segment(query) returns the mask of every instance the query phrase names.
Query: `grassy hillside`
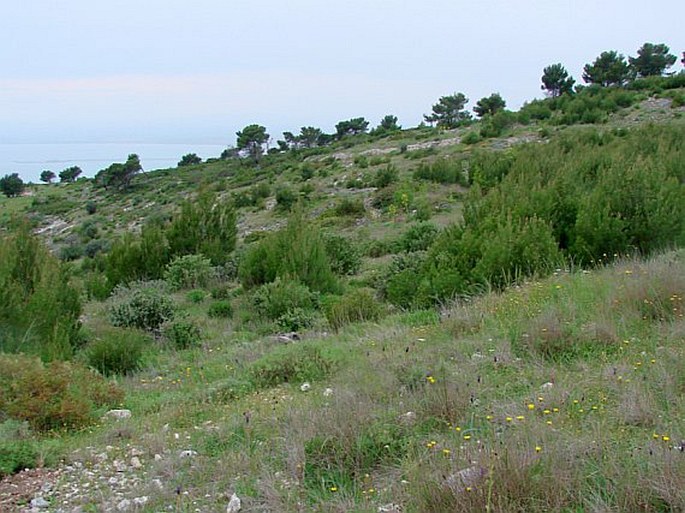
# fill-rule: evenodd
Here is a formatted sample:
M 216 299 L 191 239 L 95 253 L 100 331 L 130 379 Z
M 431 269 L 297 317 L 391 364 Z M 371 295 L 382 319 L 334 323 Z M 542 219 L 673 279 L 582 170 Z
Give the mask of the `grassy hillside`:
M 364 512 L 491 511 L 680 511 L 685 509 L 685 353 L 685 253 L 685 127 L 682 88 L 676 77 L 629 89 L 588 88 L 577 95 L 533 102 L 516 113 L 502 113 L 452 131 L 423 127 L 386 134 L 346 136 L 324 147 L 270 153 L 259 162 L 234 158 L 139 174 L 126 191 L 103 188 L 88 178 L 70 184 L 32 185 L 27 196 L 0 199 L 0 327 L 0 477 L 0 510 L 14 511 L 38 496 L 46 498 L 48 511 L 226 511 L 233 493 L 241 498 L 243 511 L 355 511 Z M 113 408 L 130 410 L 131 416 L 119 420 L 102 414 Z M 51 468 L 32 482 L 23 467 Z

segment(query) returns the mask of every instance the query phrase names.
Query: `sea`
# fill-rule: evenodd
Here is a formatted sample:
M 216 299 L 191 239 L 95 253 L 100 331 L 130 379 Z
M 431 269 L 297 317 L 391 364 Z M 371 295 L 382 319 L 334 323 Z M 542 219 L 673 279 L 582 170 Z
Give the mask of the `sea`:
M 58 176 L 60 171 L 72 166 L 79 166 L 83 171 L 82 176 L 92 177 L 99 171 L 116 162 L 125 162 L 129 154 L 135 153 L 139 156 L 144 171 L 175 167 L 183 155 L 193 152 L 203 159 L 218 157 L 228 145 L 187 143 L 0 143 L 0 177 L 17 172 L 25 182 L 39 183 L 42 170 L 51 170 Z

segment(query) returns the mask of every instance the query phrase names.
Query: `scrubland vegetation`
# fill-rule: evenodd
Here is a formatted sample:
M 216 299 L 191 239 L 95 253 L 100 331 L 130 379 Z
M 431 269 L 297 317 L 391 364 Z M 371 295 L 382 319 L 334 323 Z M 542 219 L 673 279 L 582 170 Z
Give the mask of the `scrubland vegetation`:
M 402 129 L 391 114 L 370 132 L 363 117 L 340 122 L 332 136 L 310 126 L 285 135 L 276 151 L 264 152 L 265 130 L 253 124 L 238 133 L 238 148 L 205 163 L 192 154 L 181 157 L 178 168 L 139 174 L 137 155 L 107 169 L 95 180 L 80 178 L 72 167 L 60 183 L 28 187 L 34 195 L 1 199 L 0 305 L 0 476 L 28 467 L 77 465 L 100 473 L 110 461 L 138 460 L 114 475 L 145 473 L 145 482 L 128 488 L 140 511 L 226 511 L 229 496 L 236 492 L 246 511 L 438 512 L 443 511 L 685 511 L 685 254 L 685 139 L 683 75 L 651 76 L 640 61 L 631 65 L 641 77 L 607 85 L 599 59 L 586 70 L 591 84 L 577 90 L 558 66 L 546 68 L 548 97 L 510 113 L 497 93 L 477 102 L 478 122 L 463 113 L 466 97 L 442 97 L 427 119 L 438 126 Z M 50 510 L 114 511 L 122 497 L 102 483 L 63 474 L 54 487 L 80 486 L 84 493 L 52 496 Z M 111 408 L 131 410 L 131 416 L 118 420 L 102 417 Z

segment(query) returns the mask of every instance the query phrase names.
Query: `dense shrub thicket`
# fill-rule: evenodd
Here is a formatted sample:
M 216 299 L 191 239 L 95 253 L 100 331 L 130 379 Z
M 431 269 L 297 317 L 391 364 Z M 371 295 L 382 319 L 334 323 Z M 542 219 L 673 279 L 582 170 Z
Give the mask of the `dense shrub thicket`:
M 78 291 L 70 285 L 67 270 L 32 233 L 27 224 L 23 224 L 3 238 L 0 244 L 0 352 L 22 352 L 40 355 L 44 360 L 68 358 L 79 344 L 81 304 Z
M 684 128 L 677 126 L 648 126 L 634 131 L 600 132 L 593 130 L 584 130 L 565 135 L 546 145 L 525 145 L 496 156 L 477 156 L 471 166 L 471 179 L 474 184 L 465 205 L 463 223 L 443 231 L 429 250 L 425 261 L 417 269 L 410 266 L 390 275 L 384 287 L 389 298 L 402 306 L 431 304 L 459 294 L 469 294 L 488 286 L 500 287 L 519 277 L 545 271 L 565 260 L 585 265 L 607 260 L 615 254 L 630 252 L 648 253 L 670 245 L 685 243 L 685 169 Z
M 173 218 L 169 226 L 153 223 L 143 227 L 139 236 L 128 234 L 113 244 L 111 249 L 103 264 L 110 289 L 121 283 L 128 283 L 132 281 L 158 279 L 163 277 L 167 266 L 174 257 L 198 254 L 202 254 L 214 265 L 222 265 L 228 261 L 235 246 L 237 232 L 235 208 L 231 202 L 219 199 L 215 194 L 202 193 L 197 199 L 184 201 L 180 213 Z M 175 273 L 172 278 L 177 279 Z

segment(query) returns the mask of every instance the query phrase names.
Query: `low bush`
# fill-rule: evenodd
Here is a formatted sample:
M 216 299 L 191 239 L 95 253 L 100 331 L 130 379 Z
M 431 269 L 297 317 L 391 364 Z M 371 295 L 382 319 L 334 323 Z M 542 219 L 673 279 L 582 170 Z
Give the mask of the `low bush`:
M 303 344 L 284 346 L 273 351 L 253 363 L 250 367 L 249 373 L 255 388 L 268 388 L 284 383 L 301 383 L 305 381 L 315 381 L 325 378 L 334 368 L 334 359 L 319 347 L 315 345 L 303 343 Z
M 210 296 L 211 294 L 212 299 L 228 299 L 232 296 L 231 292 L 231 288 L 227 285 L 217 285 L 219 286 L 212 287 L 210 291 Z
M 90 424 L 98 418 L 99 410 L 104 407 L 114 407 L 123 400 L 123 391 L 94 372 L 79 363 L 55 361 L 45 365 L 37 358 L 21 355 L 0 354 L 0 410 L 10 418 L 28 422 L 33 429 L 43 431 L 58 429 L 77 429 Z
M 274 282 L 268 283 L 263 285 L 256 290 L 252 296 L 252 305 L 258 314 L 270 320 L 277 320 L 289 312 L 295 309 L 304 310 L 312 310 L 316 308 L 317 304 L 317 295 L 310 290 L 307 286 L 292 280 L 277 278 Z
M 88 242 L 83 248 L 83 252 L 87 257 L 91 258 L 95 258 L 99 253 L 108 251 L 110 246 L 108 241 L 101 239 L 96 239 Z
M 85 355 L 89 366 L 97 370 L 104 375 L 125 375 L 135 372 L 141 368 L 144 348 L 152 344 L 150 337 L 139 331 L 130 329 L 111 329 L 102 333 L 87 345 L 85 349 Z
M 398 171 L 396 167 L 392 165 L 388 165 L 383 168 L 377 171 L 376 175 L 373 180 L 372 185 L 378 188 L 383 188 L 388 186 L 398 181 Z
M 460 184 L 465 185 L 467 181 L 463 171 L 464 163 L 460 160 L 443 158 L 431 163 L 422 163 L 414 173 L 414 179 L 420 179 L 427 180 L 443 184 Z
M 213 276 L 212 268 L 210 260 L 199 254 L 194 254 L 190 255 L 186 255 L 175 258 L 171 263 L 167 265 L 164 278 L 174 290 L 205 287 Z
M 109 317 L 112 325 L 119 327 L 131 327 L 151 331 L 157 331 L 162 324 L 174 318 L 175 306 L 171 297 L 166 294 L 164 282 L 139 282 L 126 286 L 118 286 L 110 299 L 109 308 Z
M 474 130 L 471 130 L 464 135 L 461 139 L 461 143 L 468 145 L 472 145 L 477 143 L 481 141 L 481 135 L 483 130 L 482 128 L 480 133 Z
M 179 319 L 166 323 L 162 328 L 162 333 L 165 339 L 175 348 L 181 350 L 196 346 L 200 344 L 202 337 L 202 330 L 193 321 L 185 319 Z
M 233 309 L 230 301 L 226 300 L 217 300 L 210 305 L 208 309 L 208 316 L 214 318 L 225 318 L 223 319 L 231 318 L 233 314 Z
M 81 244 L 71 244 L 64 246 L 60 249 L 59 256 L 60 260 L 67 262 L 76 260 L 84 256 L 84 246 Z
M 360 168 L 364 169 L 368 167 L 369 163 L 368 158 L 364 155 L 356 155 L 353 160 L 354 164 Z
M 276 324 L 281 331 L 288 332 L 305 330 L 311 328 L 315 323 L 318 316 L 314 310 L 295 307 L 290 309 L 276 319 Z
M 283 188 L 278 189 L 275 196 L 278 208 L 285 211 L 289 211 L 293 208 L 296 203 L 298 199 L 297 194 L 290 189 L 285 187 L 281 187 Z
M 186 299 L 190 302 L 196 304 L 202 303 L 207 296 L 206 291 L 199 289 L 189 291 L 186 295 Z
M 369 289 L 354 289 L 337 299 L 328 303 L 326 307 L 326 317 L 331 327 L 336 330 L 340 329 L 343 326 L 354 322 L 375 321 L 381 318 L 384 312 L 383 306 L 375 296 L 373 290 Z
M 348 216 L 353 217 L 363 217 L 366 210 L 362 198 L 350 198 L 346 197 L 339 201 L 335 207 L 334 212 L 337 216 L 344 217 Z
M 355 243 L 346 237 L 332 234 L 325 234 L 324 239 L 326 250 L 331 268 L 335 273 L 342 276 L 356 274 L 362 265 L 360 252 Z
M 402 234 L 398 242 L 398 244 L 402 251 L 409 252 L 423 251 L 427 250 L 434 241 L 438 234 L 438 229 L 435 225 L 425 222 L 414 224 Z
M 0 478 L 13 474 L 27 468 L 34 468 L 37 466 L 39 454 L 33 442 L 26 440 L 22 440 L 6 441 L 4 440 L 0 442 Z

